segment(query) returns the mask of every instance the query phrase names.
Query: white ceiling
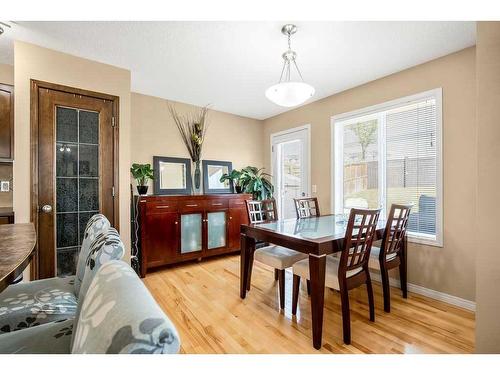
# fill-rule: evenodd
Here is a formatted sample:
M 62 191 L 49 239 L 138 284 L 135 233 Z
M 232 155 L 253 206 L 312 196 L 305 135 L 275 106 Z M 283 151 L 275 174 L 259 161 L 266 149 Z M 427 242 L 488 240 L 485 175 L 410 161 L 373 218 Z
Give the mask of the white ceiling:
M 132 78 L 132 91 L 197 105 L 213 104 L 211 108 L 257 119 L 264 119 L 288 110 L 267 101 L 263 92 L 280 78 L 282 63 L 281 53 L 286 50 L 286 39 L 280 32 L 283 22 L 179 22 L 17 22 L 0 37 L 0 62 L 13 64 L 13 39 L 22 40 L 90 59 L 130 69 Z M 442 56 L 475 44 L 475 22 L 295 22 L 300 28 L 292 40 L 292 48 L 298 53 L 298 63 L 305 81 L 315 87 L 316 93 L 310 102 L 404 69 Z

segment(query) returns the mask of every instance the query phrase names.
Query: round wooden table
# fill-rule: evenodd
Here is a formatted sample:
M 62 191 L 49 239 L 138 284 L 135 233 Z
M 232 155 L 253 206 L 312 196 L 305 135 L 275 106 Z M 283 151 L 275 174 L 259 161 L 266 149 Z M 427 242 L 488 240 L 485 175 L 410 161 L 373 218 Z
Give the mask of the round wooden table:
M 36 236 L 34 225 L 31 223 L 26 224 L 12 224 L 0 225 L 0 293 L 16 279 L 24 270 L 30 262 L 35 252 Z

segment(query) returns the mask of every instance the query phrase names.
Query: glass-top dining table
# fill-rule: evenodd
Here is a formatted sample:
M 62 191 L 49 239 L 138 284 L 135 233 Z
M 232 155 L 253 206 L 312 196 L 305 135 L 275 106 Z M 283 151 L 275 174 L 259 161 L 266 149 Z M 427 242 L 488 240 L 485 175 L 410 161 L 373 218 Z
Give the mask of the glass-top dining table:
M 311 305 L 313 345 L 316 349 L 321 349 L 323 318 L 326 255 L 338 252 L 342 250 L 348 219 L 346 215 L 325 215 L 325 216 L 297 219 L 288 219 L 256 224 L 241 225 L 241 253 L 240 276 L 240 298 L 245 299 L 248 288 L 249 274 L 253 265 L 253 256 L 256 240 L 262 241 L 292 249 L 309 255 L 311 294 Z M 380 218 L 377 227 L 377 239 L 382 238 L 386 223 L 386 219 Z M 403 251 L 404 267 L 406 267 L 406 247 L 404 244 Z M 406 289 L 406 285 L 402 287 Z

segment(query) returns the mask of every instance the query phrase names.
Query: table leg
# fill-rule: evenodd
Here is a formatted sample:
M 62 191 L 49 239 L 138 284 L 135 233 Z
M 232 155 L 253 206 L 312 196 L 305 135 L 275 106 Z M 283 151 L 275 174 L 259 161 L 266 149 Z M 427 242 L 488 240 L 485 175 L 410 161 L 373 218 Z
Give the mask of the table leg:
M 240 264 L 240 298 L 245 299 L 248 286 L 250 269 L 251 265 L 251 260 L 253 253 L 255 249 L 255 239 L 247 236 L 241 233 L 240 238 L 241 257 Z
M 325 278 L 326 256 L 317 256 L 309 253 L 309 267 L 311 286 L 311 302 L 312 320 L 313 342 L 314 349 L 321 349 L 323 320 L 324 298 Z

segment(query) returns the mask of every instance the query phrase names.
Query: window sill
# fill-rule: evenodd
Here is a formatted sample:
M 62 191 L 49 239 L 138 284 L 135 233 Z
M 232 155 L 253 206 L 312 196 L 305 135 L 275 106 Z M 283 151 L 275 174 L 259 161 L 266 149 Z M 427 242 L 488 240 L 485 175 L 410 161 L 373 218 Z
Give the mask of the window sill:
M 414 235 L 409 233 L 408 232 L 407 237 L 408 242 L 413 243 L 441 248 L 443 247 L 443 245 L 442 240 L 436 239 L 436 237 L 434 236 L 430 236 Z

